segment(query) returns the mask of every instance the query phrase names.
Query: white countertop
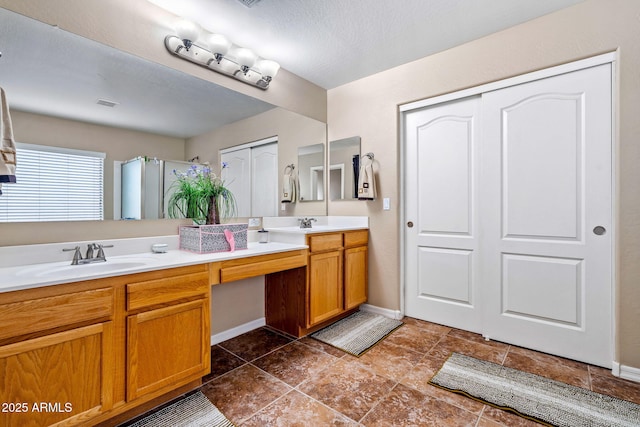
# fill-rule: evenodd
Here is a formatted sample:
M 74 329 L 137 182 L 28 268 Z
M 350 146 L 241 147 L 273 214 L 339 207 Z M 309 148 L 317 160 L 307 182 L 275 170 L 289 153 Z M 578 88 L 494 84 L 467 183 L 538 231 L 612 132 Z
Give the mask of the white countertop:
M 317 221 L 313 221 L 312 228 L 300 229 L 298 217 L 263 217 L 263 227 L 269 231 L 269 243 L 257 243 L 257 230 L 249 230 L 248 249 L 207 254 L 199 254 L 177 249 L 179 245 L 178 235 L 106 240 L 97 243 L 104 244 L 107 261 L 74 266 L 70 265 L 73 252 L 66 252 L 78 245 L 83 251 L 91 241 L 0 247 L 0 293 L 74 282 L 197 264 L 303 249 L 307 248 L 305 236 L 312 233 L 368 229 L 369 223 L 368 217 L 352 216 L 318 216 Z M 150 251 L 151 245 L 157 243 L 167 244 L 169 250 L 162 254 L 155 254 Z
M 198 254 L 176 249 L 159 254 L 148 252 L 116 256 L 107 256 L 107 262 L 71 266 L 69 261 L 43 263 L 0 268 L 0 293 L 93 279 L 103 278 L 149 271 L 213 262 L 302 249 L 308 248 L 306 245 L 274 242 L 266 243 L 249 242 L 247 249 L 237 250 L 233 252 L 224 252 L 205 254 Z

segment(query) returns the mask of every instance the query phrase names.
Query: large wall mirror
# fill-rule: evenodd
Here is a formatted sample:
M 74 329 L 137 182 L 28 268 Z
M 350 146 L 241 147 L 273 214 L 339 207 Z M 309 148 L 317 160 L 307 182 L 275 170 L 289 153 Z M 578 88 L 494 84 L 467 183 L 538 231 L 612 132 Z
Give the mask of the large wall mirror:
M 313 144 L 298 148 L 298 172 L 300 196 L 299 199 L 301 202 L 312 201 L 320 201 L 325 199 L 325 157 L 324 144 Z
M 140 157 L 182 162 L 189 160 L 193 141 L 219 129 L 281 109 L 268 103 L 217 85 L 163 65 L 151 62 L 0 7 L 0 37 L 2 48 L 0 85 L 5 90 L 10 106 L 16 140 L 23 143 L 104 152 L 104 219 L 113 219 L 119 200 L 116 172 L 122 163 Z M 314 132 L 320 128 L 326 141 L 326 125 L 293 112 L 288 112 L 287 119 L 299 116 L 301 123 L 314 122 Z M 298 143 L 283 139 L 280 144 L 296 144 L 292 147 L 283 147 L 282 153 L 295 153 Z M 322 205 L 314 215 L 326 215 L 326 205 Z M 267 137 L 280 133 L 271 129 L 260 137 Z M 217 157 L 213 156 L 200 161 L 210 161 L 216 167 Z M 211 152 L 217 153 L 219 147 L 211 147 Z
M 352 137 L 329 142 L 329 187 L 330 200 L 334 201 L 339 200 L 353 200 L 357 199 L 357 179 L 359 166 L 360 152 L 360 137 Z

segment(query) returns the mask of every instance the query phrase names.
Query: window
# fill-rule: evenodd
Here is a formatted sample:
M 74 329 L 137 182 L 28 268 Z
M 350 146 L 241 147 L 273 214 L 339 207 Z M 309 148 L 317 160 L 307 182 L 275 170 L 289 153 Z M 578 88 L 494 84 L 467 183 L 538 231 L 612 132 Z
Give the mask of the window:
M 16 147 L 17 151 L 16 184 L 3 184 L 0 199 L 0 222 L 65 221 L 88 220 L 100 220 L 104 218 L 103 193 L 103 182 L 105 153 L 46 146 L 17 143 Z

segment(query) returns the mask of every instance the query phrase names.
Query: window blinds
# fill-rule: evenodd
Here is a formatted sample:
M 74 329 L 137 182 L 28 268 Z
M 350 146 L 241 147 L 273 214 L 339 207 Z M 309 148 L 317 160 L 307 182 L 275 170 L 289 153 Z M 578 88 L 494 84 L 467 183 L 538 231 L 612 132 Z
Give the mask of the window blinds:
M 46 146 L 17 143 L 17 162 L 16 171 L 17 183 L 3 185 L 0 197 L 0 222 L 65 221 L 88 220 L 101 220 L 104 216 L 103 196 L 104 166 L 105 153 Z

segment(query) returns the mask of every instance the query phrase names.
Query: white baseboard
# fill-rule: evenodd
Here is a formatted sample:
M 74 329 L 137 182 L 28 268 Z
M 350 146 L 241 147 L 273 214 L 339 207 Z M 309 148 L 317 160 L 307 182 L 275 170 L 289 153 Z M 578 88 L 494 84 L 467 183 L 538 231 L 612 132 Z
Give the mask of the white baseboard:
M 232 338 L 236 337 L 245 333 L 261 327 L 266 325 L 266 321 L 265 316 L 261 318 L 257 319 L 238 326 L 224 331 L 211 336 L 211 345 L 214 345 Z
M 393 310 L 379 307 L 368 304 L 362 304 L 359 308 L 363 311 L 379 314 L 383 316 L 397 320 L 401 320 L 403 318 L 403 314 L 398 310 Z
M 613 362 L 612 367 L 612 375 L 628 380 L 636 382 L 640 382 L 640 369 L 623 365 L 617 362 Z

